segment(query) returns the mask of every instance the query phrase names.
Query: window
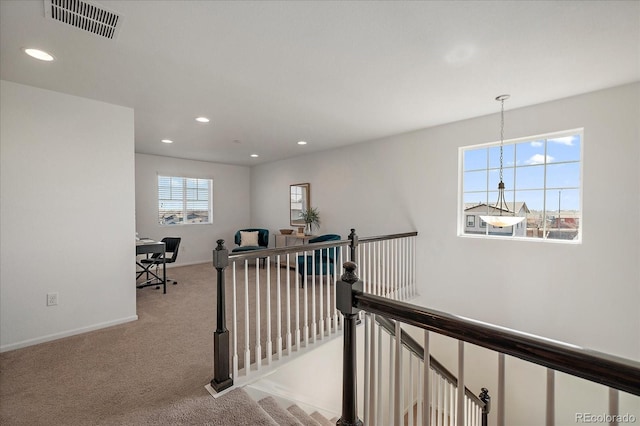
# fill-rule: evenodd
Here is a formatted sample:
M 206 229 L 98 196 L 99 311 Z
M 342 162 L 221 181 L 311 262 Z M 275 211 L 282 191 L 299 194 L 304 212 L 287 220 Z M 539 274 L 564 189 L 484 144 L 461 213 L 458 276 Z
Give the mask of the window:
M 208 224 L 212 223 L 212 179 L 207 179 L 167 176 L 162 176 L 158 175 L 158 217 L 160 225 L 167 225 L 190 224 L 204 223 Z
M 475 215 L 468 215 L 466 216 L 467 220 L 467 227 L 474 228 L 475 226 Z
M 581 180 L 582 144 L 583 134 L 582 129 L 512 141 L 503 141 L 503 179 L 506 188 L 505 197 L 509 211 L 502 214 L 524 216 L 525 220 L 518 225 L 507 227 L 494 227 L 481 220 L 479 216 L 500 214 L 497 205 L 500 162 L 500 142 L 460 148 L 461 164 L 460 178 L 462 182 L 462 207 L 459 213 L 460 235 L 502 236 L 531 239 L 581 242 L 581 207 L 582 189 Z M 474 225 L 476 215 L 480 225 L 477 229 Z

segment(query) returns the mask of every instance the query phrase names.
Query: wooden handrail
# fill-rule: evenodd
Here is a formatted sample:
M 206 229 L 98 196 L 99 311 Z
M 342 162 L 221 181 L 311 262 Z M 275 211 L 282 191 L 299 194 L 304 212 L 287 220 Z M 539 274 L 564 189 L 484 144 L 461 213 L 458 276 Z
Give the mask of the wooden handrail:
M 384 235 L 380 236 L 364 237 L 359 238 L 360 243 L 380 241 L 394 239 L 413 237 L 418 235 L 418 232 L 414 231 L 413 232 L 401 233 Z
M 305 244 L 303 245 L 289 246 L 277 248 L 267 248 L 229 254 L 229 259 L 231 262 L 236 261 L 240 261 L 248 259 L 254 259 L 286 254 L 300 253 L 306 251 L 310 252 L 318 249 L 327 248 L 347 246 L 350 244 L 350 240 L 334 240 L 330 241 Z
M 407 303 L 368 294 L 354 289 L 352 296 L 353 307 L 400 321 L 428 330 L 512 356 L 635 395 L 640 396 L 640 362 L 599 352 L 490 324 L 465 318 Z
M 315 243 L 311 243 L 302 245 L 290 246 L 275 248 L 267 248 L 235 253 L 230 252 L 229 257 L 229 261 L 240 261 L 279 255 L 286 254 L 299 253 L 303 251 L 313 251 L 318 249 L 336 247 L 342 247 L 351 245 L 351 240 L 345 239 L 343 240 L 337 240 Z M 408 232 L 406 233 L 401 233 L 359 238 L 357 243 L 369 243 L 371 242 L 405 238 L 417 236 L 418 232 Z

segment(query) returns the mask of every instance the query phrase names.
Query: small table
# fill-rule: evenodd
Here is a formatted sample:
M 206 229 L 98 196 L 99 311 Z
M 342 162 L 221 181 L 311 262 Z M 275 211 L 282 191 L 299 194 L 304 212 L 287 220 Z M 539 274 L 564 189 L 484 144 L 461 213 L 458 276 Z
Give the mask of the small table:
M 284 244 L 281 246 L 290 246 L 308 244 L 309 240 L 318 236 L 316 235 L 308 235 L 293 233 L 291 234 L 276 234 L 275 239 L 275 245 L 276 249 L 279 246 L 278 241 L 283 239 Z
M 136 242 L 136 265 L 142 269 L 137 271 L 136 281 L 144 274 L 146 274 L 147 279 L 140 284 L 135 285 L 138 288 L 144 288 L 144 287 L 156 285 L 156 286 L 163 285 L 163 294 L 166 294 L 166 272 L 165 249 L 165 243 L 144 239 Z M 162 278 L 149 269 L 155 264 L 152 263 L 144 264 L 137 260 L 137 255 L 145 254 L 148 259 L 150 254 L 157 254 L 161 256 L 163 263 L 163 269 Z M 149 278 L 149 275 L 153 276 L 155 278 Z

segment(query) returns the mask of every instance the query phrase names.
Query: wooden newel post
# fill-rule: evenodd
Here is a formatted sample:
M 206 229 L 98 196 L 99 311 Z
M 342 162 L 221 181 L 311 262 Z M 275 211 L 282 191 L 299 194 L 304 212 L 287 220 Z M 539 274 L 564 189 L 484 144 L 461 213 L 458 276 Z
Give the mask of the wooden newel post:
M 358 243 L 358 237 L 355 231 L 356 230 L 352 228 L 348 238 L 351 241 L 350 246 L 350 256 L 349 260 L 353 262 L 357 261 L 356 260 Z
M 217 246 L 213 252 L 213 265 L 217 271 L 217 319 L 216 330 L 213 337 L 214 353 L 214 377 L 210 383 L 213 389 L 218 392 L 228 388 L 233 385 L 233 380 L 230 376 L 229 339 L 229 332 L 226 327 L 225 298 L 225 269 L 228 265 L 228 251 L 224 246 L 224 240 L 217 240 Z
M 364 423 L 357 417 L 357 367 L 356 344 L 356 325 L 357 313 L 361 310 L 354 307 L 354 293 L 359 292 L 361 293 L 363 289 L 363 283 L 358 277 L 355 271 L 358 266 L 353 262 L 345 262 L 344 267 L 345 271 L 341 278 L 337 283 L 336 287 L 337 297 L 337 309 L 341 311 L 344 317 L 343 326 L 343 378 L 342 401 L 342 413 L 340 418 L 337 423 L 338 426 L 360 426 Z
M 487 388 L 481 388 L 481 392 L 479 396 L 480 400 L 484 402 L 484 406 L 482 409 L 482 423 L 481 421 L 482 426 L 488 426 L 488 414 L 490 413 L 491 405 L 491 398 L 488 392 L 489 392 Z

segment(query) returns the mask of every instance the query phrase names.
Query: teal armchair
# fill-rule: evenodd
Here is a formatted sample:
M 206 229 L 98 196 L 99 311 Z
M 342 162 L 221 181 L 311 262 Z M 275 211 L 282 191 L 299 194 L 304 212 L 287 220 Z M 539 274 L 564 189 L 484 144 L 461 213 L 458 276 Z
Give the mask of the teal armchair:
M 264 249 L 268 248 L 269 240 L 269 230 L 260 228 L 248 228 L 237 231 L 234 237 L 234 241 L 237 247 L 232 250 L 232 253 L 237 253 Z M 261 262 L 263 267 L 266 265 L 265 258 L 261 258 Z
M 302 255 L 297 257 L 298 269 L 301 276 L 302 287 L 304 285 L 304 277 L 315 272 L 316 275 L 330 275 L 334 273 L 335 264 L 339 261 L 340 249 L 339 247 L 316 249 L 313 253 L 308 253 L 306 256 Z M 342 236 L 335 234 L 325 234 L 309 240 L 309 244 L 330 241 L 340 241 Z M 305 268 L 305 256 L 306 258 L 306 271 Z
M 268 247 L 269 239 L 269 230 L 260 228 L 248 228 L 237 231 L 234 237 L 234 242 L 238 247 L 234 248 L 231 252 L 241 252 L 253 250 L 265 249 Z

